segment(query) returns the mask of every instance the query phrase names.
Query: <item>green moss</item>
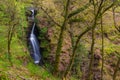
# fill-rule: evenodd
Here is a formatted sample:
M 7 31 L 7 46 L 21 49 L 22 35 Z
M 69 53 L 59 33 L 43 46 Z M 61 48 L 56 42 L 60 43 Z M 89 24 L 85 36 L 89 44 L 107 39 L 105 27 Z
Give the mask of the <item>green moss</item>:
M 46 37 L 48 29 L 47 27 L 43 27 L 45 28 L 41 28 L 40 31 L 39 37 L 40 41 L 41 41 L 40 46 L 42 49 L 42 53 L 44 58 L 47 58 L 48 54 L 49 56 L 50 50 L 49 44 L 50 46 L 50 44 L 47 38 Z

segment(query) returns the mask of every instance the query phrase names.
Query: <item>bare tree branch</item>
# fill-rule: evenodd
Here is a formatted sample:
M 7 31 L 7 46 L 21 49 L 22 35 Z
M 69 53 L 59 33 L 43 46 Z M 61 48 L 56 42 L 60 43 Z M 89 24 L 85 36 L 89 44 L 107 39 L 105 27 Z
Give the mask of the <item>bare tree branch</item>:
M 115 15 L 115 8 L 112 8 L 113 16 L 114 26 L 118 32 L 120 32 L 119 27 L 118 29 L 117 24 L 115 18 L 116 18 Z

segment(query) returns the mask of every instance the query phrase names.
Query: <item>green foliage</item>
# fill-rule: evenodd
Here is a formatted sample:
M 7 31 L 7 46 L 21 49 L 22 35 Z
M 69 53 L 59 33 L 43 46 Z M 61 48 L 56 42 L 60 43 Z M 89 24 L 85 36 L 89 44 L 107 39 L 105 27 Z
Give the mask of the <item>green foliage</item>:
M 120 52 L 119 51 L 119 49 L 120 47 L 114 44 L 110 43 L 108 41 L 104 44 L 106 45 L 104 49 L 106 54 L 107 55 L 108 55 L 115 52 L 116 51 Z
M 50 51 L 49 42 L 47 38 L 46 37 L 48 28 L 46 27 L 40 29 L 40 33 L 39 37 L 40 41 L 41 41 L 40 46 L 43 50 L 42 51 L 43 57 L 46 58 L 48 57 Z
M 3 72 L 0 72 L 0 80 L 9 80 L 8 76 Z
M 25 13 L 25 8 L 23 7 L 25 7 L 23 3 L 22 2 L 18 2 L 15 0 L 3 0 L 5 1 L 1 0 L 0 7 L 2 10 L 0 10 L 0 15 L 1 13 L 0 18 L 2 25 L 6 25 L 5 26 L 7 25 L 7 28 L 9 24 L 10 27 L 15 24 L 17 25 L 17 29 L 20 30 L 17 32 L 23 31 L 19 29 L 22 29 L 23 27 L 27 27 L 27 25 Z
M 72 71 L 73 70 L 72 72 L 75 77 L 79 79 L 80 77 L 81 79 L 82 74 L 81 69 L 81 65 L 87 58 L 88 53 L 84 44 L 82 43 L 81 42 L 78 46 L 77 50 L 76 51 L 76 56 L 74 60 L 74 63 Z
M 34 65 L 33 63 L 29 63 L 27 66 L 27 67 L 31 73 L 35 75 L 36 73 L 36 75 L 39 74 L 39 68 L 40 70 L 39 66 Z
M 52 80 L 59 80 L 59 79 L 52 77 L 51 73 L 50 73 L 41 67 L 33 64 L 34 63 L 29 63 L 27 66 L 28 69 L 31 73 L 31 75 L 42 76 L 38 79 L 43 80 L 49 79 Z
M 45 39 L 45 37 L 47 33 L 48 28 L 46 27 L 40 29 L 40 34 L 39 38 L 40 40 Z

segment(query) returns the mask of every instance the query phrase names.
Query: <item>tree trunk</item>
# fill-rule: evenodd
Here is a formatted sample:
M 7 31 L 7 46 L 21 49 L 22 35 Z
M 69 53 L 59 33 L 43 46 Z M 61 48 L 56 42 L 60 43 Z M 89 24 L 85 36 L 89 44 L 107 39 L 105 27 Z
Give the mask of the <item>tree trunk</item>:
M 60 55 L 62 47 L 63 40 L 63 36 L 65 28 L 67 24 L 68 18 L 68 10 L 70 2 L 70 0 L 67 0 L 66 4 L 65 13 L 64 21 L 61 27 L 61 31 L 59 37 L 57 47 L 55 61 L 55 73 L 57 73 L 56 75 L 58 75 L 58 72 L 59 70 L 58 71 L 60 60 Z
M 91 50 L 90 54 L 91 52 L 91 59 L 89 65 L 89 71 L 88 76 L 88 80 L 92 80 L 92 68 L 94 60 L 94 50 L 95 38 L 95 27 L 93 27 L 92 32 L 92 39 Z M 94 26 L 96 26 L 96 22 L 95 20 Z
M 102 39 L 102 53 L 101 51 L 102 55 L 102 61 L 101 74 L 101 80 L 103 80 L 103 73 L 104 61 L 104 33 L 103 26 L 102 15 L 101 18 L 101 27 Z
M 120 61 L 120 57 L 119 57 L 117 62 L 116 67 L 114 71 L 113 78 L 113 80 L 116 80 L 117 73 L 119 69 Z M 116 52 L 117 54 L 119 53 L 117 52 Z
M 67 69 L 64 74 L 63 78 L 66 79 L 68 74 L 69 74 L 70 71 L 73 65 L 76 52 L 79 42 L 83 35 L 85 35 L 88 31 L 92 29 L 91 27 L 86 29 L 78 36 L 76 43 L 75 42 L 75 47 L 73 49 L 73 53 L 70 60 L 70 64 L 68 65 Z
M 12 64 L 12 60 L 11 60 L 11 41 L 12 41 L 13 33 L 14 33 L 14 28 L 15 28 L 16 24 L 13 25 L 12 27 L 9 26 L 9 29 L 8 29 L 8 45 L 7 45 L 7 50 L 8 50 L 8 59 L 12 67 L 14 65 Z M 10 24 L 9 24 L 10 25 Z

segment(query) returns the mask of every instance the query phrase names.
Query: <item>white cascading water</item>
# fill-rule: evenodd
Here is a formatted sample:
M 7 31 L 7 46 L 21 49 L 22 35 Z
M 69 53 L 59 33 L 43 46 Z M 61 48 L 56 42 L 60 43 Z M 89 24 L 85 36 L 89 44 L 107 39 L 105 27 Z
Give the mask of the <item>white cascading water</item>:
M 34 11 L 34 9 L 31 10 L 32 14 L 32 18 L 34 21 L 34 14 L 35 16 Z
M 32 51 L 31 50 L 31 55 L 34 60 L 35 65 L 36 64 L 39 64 L 41 59 L 40 49 L 39 44 L 39 43 L 35 34 L 34 35 L 35 25 L 36 27 L 35 22 L 32 27 L 32 31 L 31 32 L 29 40 L 30 38 L 30 44 Z M 30 10 L 32 11 L 32 18 L 34 18 L 34 10 Z

